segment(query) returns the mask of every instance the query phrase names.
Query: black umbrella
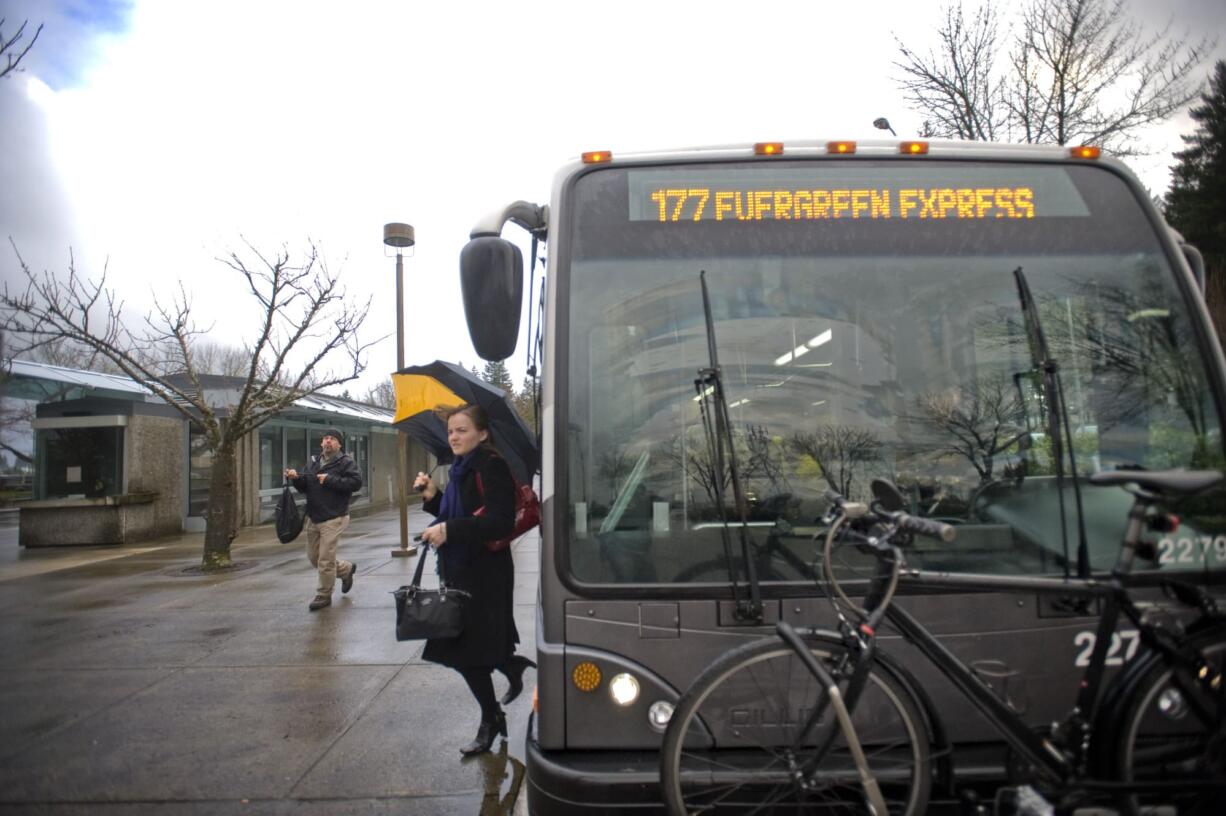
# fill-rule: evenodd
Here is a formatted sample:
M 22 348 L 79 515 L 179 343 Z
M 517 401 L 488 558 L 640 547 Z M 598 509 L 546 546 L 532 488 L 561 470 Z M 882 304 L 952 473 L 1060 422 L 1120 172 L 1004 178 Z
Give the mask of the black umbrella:
M 479 405 L 487 412 L 495 445 L 509 465 L 515 477 L 523 484 L 530 484 L 538 467 L 539 455 L 535 437 L 511 403 L 507 393 L 459 366 L 443 361 L 437 361 L 424 365 L 407 367 L 392 376 L 397 403 L 394 421 L 396 426 L 426 446 L 442 464 L 454 459 L 447 441 L 446 427 L 433 410 L 439 406 Z

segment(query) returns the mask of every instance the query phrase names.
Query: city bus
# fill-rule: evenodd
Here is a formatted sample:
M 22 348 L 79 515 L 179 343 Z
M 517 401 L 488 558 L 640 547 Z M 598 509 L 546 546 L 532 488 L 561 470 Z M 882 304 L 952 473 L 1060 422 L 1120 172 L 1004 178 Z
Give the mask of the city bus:
M 1121 488 L 1090 488 L 1087 476 L 1111 468 L 1223 467 L 1224 358 L 1204 304 L 1200 255 L 1164 222 L 1141 183 L 1123 164 L 1090 147 L 876 140 L 773 142 L 634 154 L 587 152 L 557 173 L 549 202 L 512 202 L 479 220 L 461 254 L 461 284 L 473 346 L 486 359 L 505 359 L 515 350 L 524 288 L 542 292 L 539 333 L 542 526 L 536 631 L 537 685 L 526 748 L 529 809 L 535 814 L 648 812 L 659 808 L 658 753 L 672 707 L 698 673 L 720 654 L 787 621 L 798 627 L 832 627 L 834 613 L 815 582 L 814 562 L 829 492 L 867 501 L 873 479 L 890 479 L 906 497 L 909 512 L 957 526 L 954 542 L 917 539 L 908 562 L 923 569 L 1042 575 L 1101 574 L 1113 565 L 1131 497 Z M 1094 611 L 1083 604 L 1004 594 L 918 591 L 898 599 L 1038 728 L 1047 727 L 1073 706 L 1077 674 L 1094 648 Z M 927 708 L 944 712 L 933 800 L 1016 771 L 979 715 L 950 716 L 955 692 L 887 631 L 880 641 L 925 691 Z M 1153 532 L 1152 552 L 1139 577 L 1156 613 L 1167 610 L 1160 583 L 1174 574 L 1220 595 L 1226 570 L 1226 506 L 1221 491 L 1186 501 L 1177 532 Z M 1109 645 L 1110 664 L 1124 671 L 1138 649 L 1127 630 Z M 712 424 L 705 408 L 717 370 L 726 421 Z M 522 252 L 502 231 L 524 228 L 534 241 L 526 278 Z M 544 282 L 534 280 L 536 244 L 547 246 Z

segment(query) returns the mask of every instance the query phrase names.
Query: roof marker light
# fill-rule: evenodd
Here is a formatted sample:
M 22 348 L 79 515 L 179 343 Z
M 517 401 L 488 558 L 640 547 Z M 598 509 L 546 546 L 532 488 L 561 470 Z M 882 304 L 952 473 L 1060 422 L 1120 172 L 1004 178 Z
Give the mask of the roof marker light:
M 1094 160 L 1099 158 L 1101 154 L 1101 148 L 1095 146 L 1083 145 L 1070 148 L 1070 157 L 1078 159 Z
M 781 142 L 759 142 L 754 144 L 754 151 L 755 155 L 781 155 L 784 151 L 784 144 Z
M 612 155 L 610 151 L 591 151 L 582 153 L 581 157 L 583 162 L 587 164 L 602 163 L 611 161 Z
M 928 153 L 929 145 L 927 141 L 905 141 L 900 143 L 899 148 L 900 153 L 906 155 L 924 155 Z
M 835 154 L 854 154 L 856 151 L 856 141 L 832 141 L 827 143 L 826 148 L 828 153 Z

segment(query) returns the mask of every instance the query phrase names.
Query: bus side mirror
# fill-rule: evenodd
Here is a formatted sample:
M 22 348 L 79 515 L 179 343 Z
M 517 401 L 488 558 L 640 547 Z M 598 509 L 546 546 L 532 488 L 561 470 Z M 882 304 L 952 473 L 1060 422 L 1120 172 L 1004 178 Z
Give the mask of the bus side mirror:
M 1206 283 L 1206 276 L 1204 260 L 1202 255 L 1196 247 L 1190 244 L 1180 242 L 1179 246 L 1188 264 L 1192 271 L 1193 276 L 1202 295 L 1204 294 Z
M 482 236 L 470 240 L 461 251 L 460 260 L 461 287 L 466 319 L 472 343 L 479 356 L 488 361 L 501 361 L 513 355 L 517 343 L 522 301 L 523 266 L 522 254 L 517 246 L 508 240 L 491 236 Z

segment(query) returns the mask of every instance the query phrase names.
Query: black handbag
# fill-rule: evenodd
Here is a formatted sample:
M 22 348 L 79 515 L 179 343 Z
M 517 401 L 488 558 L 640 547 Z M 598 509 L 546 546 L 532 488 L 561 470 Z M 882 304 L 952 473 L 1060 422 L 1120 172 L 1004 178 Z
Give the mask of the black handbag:
M 301 532 L 304 525 L 304 517 L 299 511 L 290 487 L 287 483 L 275 510 L 275 525 L 278 538 L 282 543 L 291 543 Z
M 444 639 L 457 637 L 463 631 L 463 610 L 470 593 L 446 586 L 445 576 L 440 575 L 440 589 L 421 589 L 421 580 L 428 550 L 420 556 L 411 584 L 399 588 L 393 592 L 396 609 L 396 640 L 401 641 L 423 639 Z

